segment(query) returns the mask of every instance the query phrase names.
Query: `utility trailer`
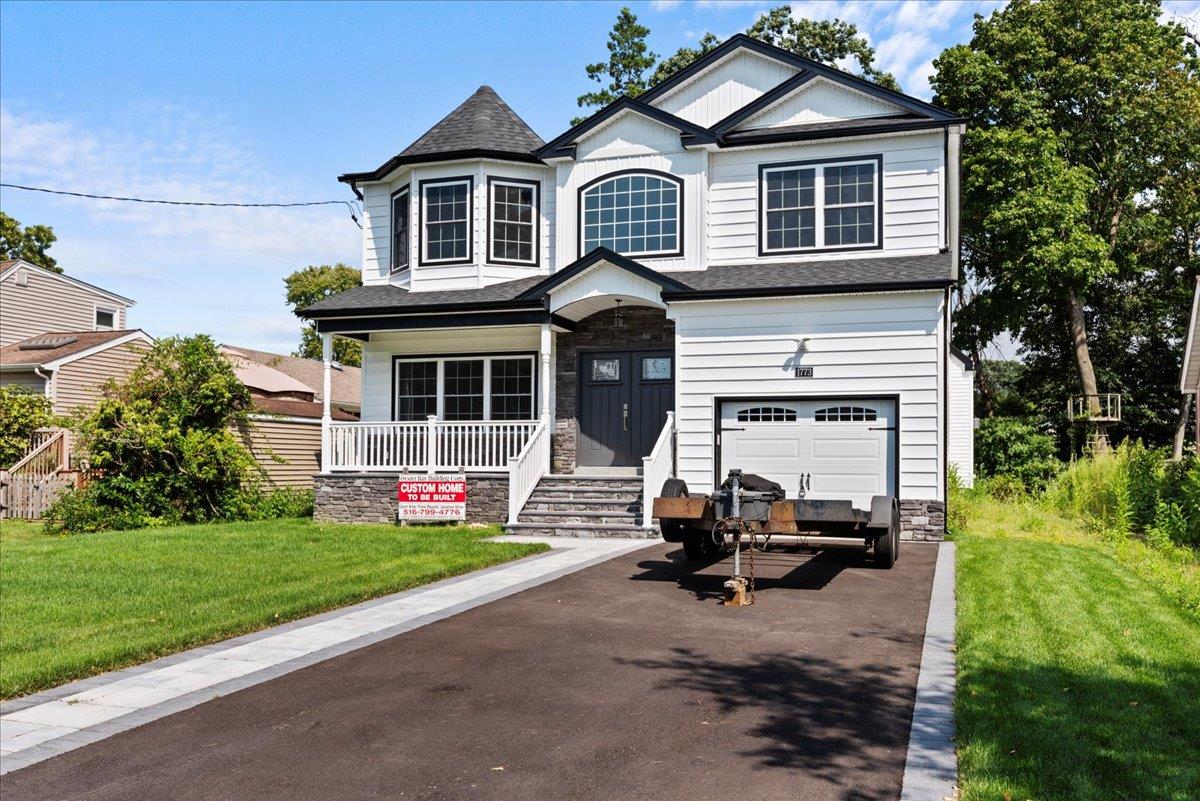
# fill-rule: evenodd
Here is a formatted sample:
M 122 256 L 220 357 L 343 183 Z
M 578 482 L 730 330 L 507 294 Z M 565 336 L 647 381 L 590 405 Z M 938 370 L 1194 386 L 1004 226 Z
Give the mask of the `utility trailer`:
M 787 499 L 779 485 L 739 470 L 731 470 L 721 489 L 709 495 L 690 497 L 685 481 L 673 478 L 666 481 L 659 496 L 653 499 L 652 515 L 659 519 L 663 540 L 682 544 L 687 558 L 698 561 L 710 561 L 730 552 L 735 556 L 734 577 L 725 586 L 737 594 L 739 581 L 744 595 L 745 584 L 740 575 L 740 554 L 743 543 L 760 550 L 770 545 L 802 546 L 808 548 L 849 548 L 870 554 L 878 567 L 891 569 L 899 555 L 900 523 L 898 501 L 894 496 L 873 496 L 870 511 L 857 508 L 848 500 Z M 801 495 L 806 491 L 802 480 Z

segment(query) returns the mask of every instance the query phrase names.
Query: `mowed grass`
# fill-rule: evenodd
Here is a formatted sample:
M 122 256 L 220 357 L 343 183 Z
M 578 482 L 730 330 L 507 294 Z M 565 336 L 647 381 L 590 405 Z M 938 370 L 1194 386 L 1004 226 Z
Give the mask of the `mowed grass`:
M 1028 503 L 998 503 L 989 499 L 975 504 L 964 532 L 958 536 L 958 690 L 956 704 L 962 795 L 963 801 L 1088 801 L 1165 799 L 1191 801 L 1200 795 L 1200 620 L 1137 569 L 1114 558 L 1113 547 L 1078 524 Z
M 46 536 L 36 524 L 0 521 L 0 697 L 11 697 L 359 601 L 428 583 L 545 550 L 545 546 L 482 541 L 501 532 L 496 528 L 485 529 L 314 524 L 311 520 L 290 520 L 186 526 L 71 536 Z

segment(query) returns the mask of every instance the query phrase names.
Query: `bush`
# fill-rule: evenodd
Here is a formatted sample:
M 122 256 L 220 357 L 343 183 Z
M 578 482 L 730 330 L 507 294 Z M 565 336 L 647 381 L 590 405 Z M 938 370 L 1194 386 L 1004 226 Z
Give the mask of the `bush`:
M 60 422 L 53 413 L 50 400 L 44 396 L 15 386 L 2 386 L 0 390 L 0 469 L 9 468 L 24 456 L 29 448 L 31 435 L 36 429 L 55 425 Z
M 1063 466 L 1056 456 L 1056 446 L 1053 436 L 1041 431 L 1028 419 L 1014 417 L 994 417 L 982 419 L 975 435 L 976 468 L 981 476 L 988 477 L 1006 476 L 1014 479 L 1030 492 L 1041 492 Z
M 1061 511 L 1071 513 L 1083 519 L 1094 528 L 1121 534 L 1129 533 L 1133 524 L 1132 503 L 1129 488 L 1129 476 L 1124 457 L 1118 452 L 1108 452 L 1075 461 L 1058 476 L 1047 492 L 1047 499 Z
M 314 505 L 314 494 L 312 490 L 296 488 L 282 488 L 265 491 L 256 488 L 247 492 L 247 519 L 258 520 L 303 517 L 311 517 Z

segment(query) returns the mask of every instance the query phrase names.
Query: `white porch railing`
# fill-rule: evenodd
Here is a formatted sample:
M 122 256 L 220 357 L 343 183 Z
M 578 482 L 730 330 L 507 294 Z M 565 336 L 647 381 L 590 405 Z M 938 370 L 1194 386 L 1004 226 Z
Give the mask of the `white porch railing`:
M 329 471 L 345 472 L 392 471 L 434 472 L 445 471 L 506 472 L 509 468 L 509 460 L 522 452 L 539 426 L 539 421 L 476 421 L 448 422 L 431 417 L 425 422 L 329 423 Z
M 653 499 L 660 491 L 665 481 L 675 475 L 675 412 L 668 412 L 665 424 L 649 456 L 643 457 L 643 471 L 642 524 L 643 528 L 653 528 L 652 510 Z
M 522 509 L 541 479 L 550 469 L 550 437 L 548 420 L 543 418 L 538 424 L 525 446 L 519 454 L 508 460 L 509 481 L 508 512 L 508 524 L 515 524 Z

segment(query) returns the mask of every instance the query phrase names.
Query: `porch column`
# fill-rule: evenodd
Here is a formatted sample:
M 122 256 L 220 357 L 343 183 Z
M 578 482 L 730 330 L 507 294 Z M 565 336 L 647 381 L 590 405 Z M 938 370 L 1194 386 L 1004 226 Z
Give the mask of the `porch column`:
M 551 365 L 552 333 L 549 324 L 545 323 L 541 325 L 540 338 L 540 410 L 539 417 L 549 424 L 550 410 Z
M 331 433 L 330 429 L 331 421 L 332 347 L 332 333 L 322 333 L 322 340 L 323 381 L 322 386 L 321 450 L 321 473 L 329 472 L 331 461 Z

